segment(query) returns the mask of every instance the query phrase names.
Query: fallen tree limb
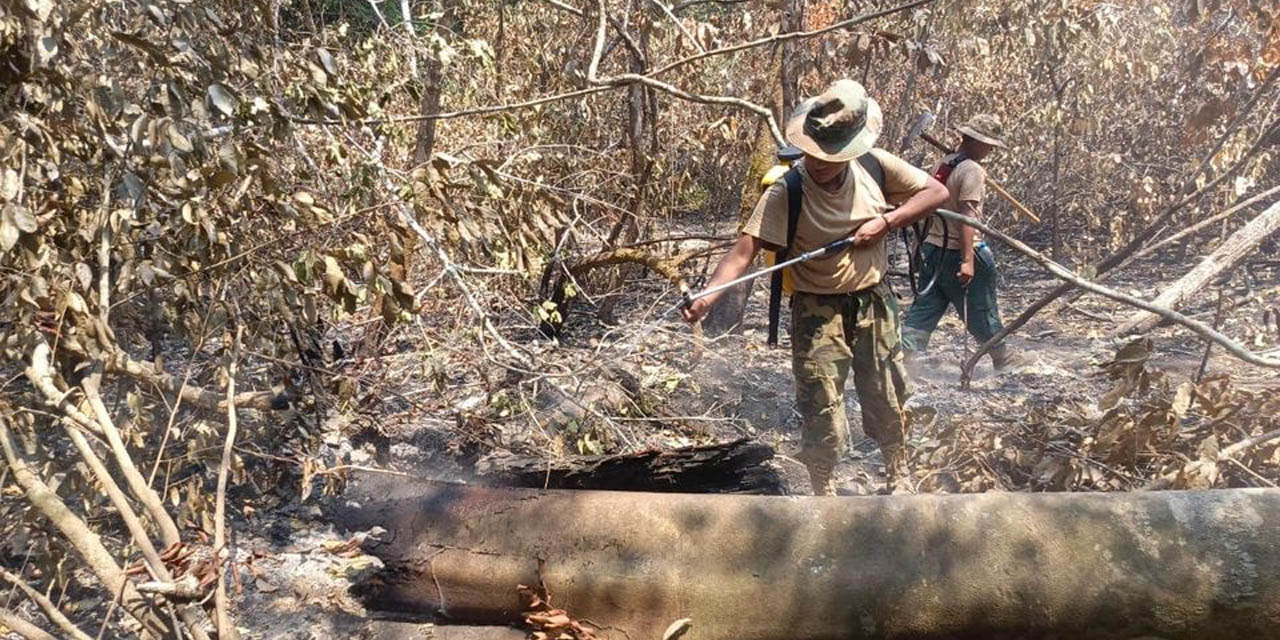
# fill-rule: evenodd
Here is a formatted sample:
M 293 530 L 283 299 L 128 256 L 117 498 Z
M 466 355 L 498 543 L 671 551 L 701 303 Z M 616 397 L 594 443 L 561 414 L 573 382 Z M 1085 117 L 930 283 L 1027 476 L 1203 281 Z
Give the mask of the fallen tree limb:
M 57 640 L 54 636 L 46 632 L 34 624 L 27 621 L 19 617 L 13 612 L 7 609 L 0 608 L 0 626 L 6 627 L 21 636 L 27 640 Z
M 1169 640 L 1269 638 L 1280 613 L 1280 546 L 1272 540 L 1280 519 L 1280 490 L 1169 491 L 1100 494 L 1022 493 L 833 498 L 660 494 L 584 491 L 501 490 L 385 479 L 361 476 L 333 520 L 358 531 L 381 525 L 388 533 L 365 548 L 383 560 L 387 569 L 356 589 L 374 610 L 437 616 L 452 623 L 503 624 L 520 619 L 516 584 L 545 584 L 557 604 L 578 619 L 604 625 L 600 638 L 660 638 L 671 620 L 692 619 L 691 638 L 785 640 L 1076 637 L 1105 640 L 1154 636 Z
M 183 401 L 209 410 L 226 411 L 226 399 L 218 392 L 187 384 L 166 372 L 157 370 L 153 365 L 135 360 L 122 350 L 117 349 L 103 355 L 103 363 L 106 371 L 120 373 L 181 397 Z M 237 394 L 235 401 L 238 407 L 262 410 L 272 410 L 272 399 L 277 395 L 270 391 L 250 391 Z M 74 341 L 66 341 L 59 346 L 83 358 L 93 359 L 93 355 Z
M 1152 303 L 1098 284 L 1078 276 L 1066 268 L 1015 239 L 976 219 L 940 208 L 937 213 L 947 220 L 971 226 L 985 234 L 1000 241 L 1019 252 L 1031 258 L 1055 276 L 1066 282 L 1068 287 L 1077 287 L 1146 311 L 1188 328 L 1196 334 L 1221 346 L 1228 352 L 1240 359 L 1253 364 L 1270 368 L 1280 368 L 1280 359 L 1267 358 L 1251 352 L 1242 345 L 1208 325 L 1171 309 Z
M 85 633 L 65 616 L 50 599 L 27 583 L 22 577 L 0 567 L 0 577 L 17 587 L 31 600 L 38 605 L 47 618 L 65 634 L 74 640 L 92 640 L 91 636 Z
M 1171 285 L 1153 301 L 1153 305 L 1169 308 L 1176 308 L 1188 297 L 1200 291 L 1220 274 L 1233 268 L 1259 243 L 1273 234 L 1280 226 L 1280 202 L 1279 200 L 1233 234 L 1215 250 L 1203 259 L 1190 271 Z M 1120 325 L 1115 333 L 1120 335 L 1149 330 L 1158 322 L 1157 314 L 1148 311 L 1136 313 Z
M 1157 490 L 1170 488 L 1179 476 L 1196 473 L 1202 470 L 1210 464 L 1216 464 L 1232 460 L 1249 450 L 1255 447 L 1271 443 L 1280 440 L 1280 428 L 1239 441 L 1221 450 L 1212 461 L 1196 460 L 1189 463 L 1156 479 L 1143 488 L 1147 490 Z
M 492 456 L 481 459 L 476 466 L 477 473 L 495 484 L 513 487 L 699 493 L 783 494 L 785 489 L 782 479 L 775 470 L 765 464 L 774 457 L 773 449 L 767 445 L 741 439 L 729 442 L 667 450 L 654 450 L 617 455 L 577 456 L 558 460 L 521 456 Z
M 146 635 L 159 638 L 171 637 L 174 632 L 169 623 L 136 589 L 99 538 L 85 522 L 71 511 L 57 494 L 40 479 L 13 446 L 6 417 L 0 414 L 0 447 L 16 482 L 32 506 L 53 524 L 82 558 L 96 577 L 114 594 L 119 594 L 122 607 L 143 626 Z

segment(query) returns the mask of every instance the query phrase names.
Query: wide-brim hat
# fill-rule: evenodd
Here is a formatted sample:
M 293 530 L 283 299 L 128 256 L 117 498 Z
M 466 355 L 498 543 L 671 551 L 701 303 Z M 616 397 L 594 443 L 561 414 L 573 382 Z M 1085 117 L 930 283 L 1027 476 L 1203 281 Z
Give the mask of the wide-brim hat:
M 882 113 L 876 101 L 869 97 L 861 84 L 848 78 L 836 82 L 820 95 L 809 98 L 800 104 L 787 122 L 786 140 L 808 154 L 823 160 L 834 162 L 848 161 L 866 153 L 873 147 L 882 129 Z
M 991 114 L 977 114 L 964 124 L 956 127 L 960 133 L 990 145 L 1004 149 L 1008 148 L 1003 139 L 1003 126 L 998 116 Z

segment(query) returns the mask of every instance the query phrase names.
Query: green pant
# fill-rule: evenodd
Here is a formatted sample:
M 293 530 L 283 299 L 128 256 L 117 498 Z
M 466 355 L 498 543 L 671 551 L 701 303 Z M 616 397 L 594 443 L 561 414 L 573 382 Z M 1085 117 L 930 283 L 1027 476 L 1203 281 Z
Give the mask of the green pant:
M 830 295 L 796 293 L 791 299 L 791 333 L 797 409 L 801 415 L 802 449 L 798 458 L 811 468 L 829 472 L 843 455 L 847 444 L 844 388 L 851 369 L 863 416 L 863 431 L 883 448 L 902 446 L 906 429 L 903 407 L 911 391 L 903 361 L 896 298 L 886 282 L 875 286 L 855 293 Z
M 922 263 L 918 279 L 923 288 L 937 273 L 936 284 L 923 295 L 918 296 L 908 311 L 904 322 L 903 343 L 907 351 L 916 352 L 927 349 L 930 336 L 949 306 L 953 306 L 966 324 L 968 330 L 980 343 L 985 342 L 1002 329 L 998 311 L 996 292 L 997 273 L 993 253 L 984 243 L 975 248 L 975 274 L 967 287 L 961 285 L 957 277 L 962 259 L 961 252 L 955 249 L 946 249 L 926 243 L 922 250 Z

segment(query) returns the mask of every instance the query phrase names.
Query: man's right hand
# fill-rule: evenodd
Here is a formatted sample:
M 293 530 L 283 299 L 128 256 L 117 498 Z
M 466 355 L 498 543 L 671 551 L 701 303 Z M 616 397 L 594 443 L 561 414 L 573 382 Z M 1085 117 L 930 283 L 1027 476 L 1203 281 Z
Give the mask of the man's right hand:
M 684 320 L 690 324 L 695 324 L 703 319 L 710 309 L 711 305 L 705 298 L 696 300 L 690 305 L 681 309 Z

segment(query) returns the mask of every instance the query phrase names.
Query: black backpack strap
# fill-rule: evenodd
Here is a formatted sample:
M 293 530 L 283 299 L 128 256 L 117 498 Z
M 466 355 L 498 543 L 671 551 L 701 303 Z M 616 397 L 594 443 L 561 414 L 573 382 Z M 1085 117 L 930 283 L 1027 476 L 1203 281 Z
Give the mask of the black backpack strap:
M 798 169 L 792 168 L 784 176 L 788 199 L 788 215 L 786 239 L 787 244 L 776 253 L 777 264 L 785 261 L 791 245 L 793 244 L 801 208 L 802 198 L 802 179 Z M 780 321 L 780 313 L 783 283 L 783 269 L 771 273 L 768 315 L 768 332 L 767 345 L 777 346 Z
M 874 154 L 869 151 L 856 159 L 874 180 L 879 188 L 882 194 L 885 194 L 885 175 L 883 167 L 878 159 Z

